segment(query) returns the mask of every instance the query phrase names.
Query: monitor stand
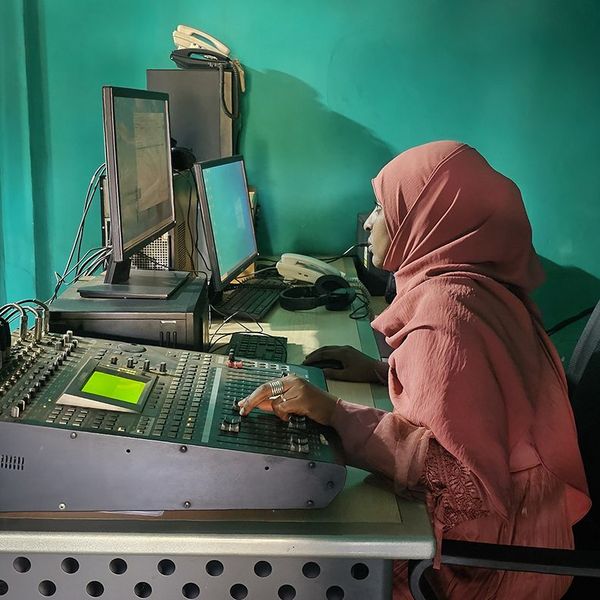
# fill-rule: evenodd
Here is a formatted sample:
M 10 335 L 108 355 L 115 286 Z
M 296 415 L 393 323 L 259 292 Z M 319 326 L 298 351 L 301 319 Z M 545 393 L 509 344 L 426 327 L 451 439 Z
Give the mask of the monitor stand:
M 130 270 L 130 260 L 115 262 L 111 260 L 105 276 L 104 283 L 96 285 L 83 285 L 76 289 L 83 298 L 157 299 L 168 299 L 188 278 L 191 273 L 182 271 L 138 270 Z

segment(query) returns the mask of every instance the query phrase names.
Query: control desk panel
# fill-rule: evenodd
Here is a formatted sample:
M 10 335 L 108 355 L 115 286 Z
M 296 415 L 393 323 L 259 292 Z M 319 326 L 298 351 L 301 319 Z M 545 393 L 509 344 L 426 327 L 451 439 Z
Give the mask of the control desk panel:
M 258 410 L 240 418 L 236 403 L 264 382 L 293 373 L 325 388 L 321 371 L 307 367 L 246 359 L 234 369 L 226 356 L 74 336 L 70 333 L 47 334 L 37 341 L 13 339 L 9 349 L 4 348 L 0 381 L 0 510 L 146 510 L 319 507 L 328 504 L 342 488 L 346 477 L 336 433 L 303 417 L 293 417 L 286 423 L 271 413 Z

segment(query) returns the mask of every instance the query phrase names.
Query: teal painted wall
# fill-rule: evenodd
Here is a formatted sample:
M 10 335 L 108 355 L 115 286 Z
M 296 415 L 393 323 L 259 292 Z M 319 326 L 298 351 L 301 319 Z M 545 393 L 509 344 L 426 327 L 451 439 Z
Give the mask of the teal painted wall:
M 356 212 L 368 210 L 372 202 L 370 180 L 385 162 L 405 148 L 434 139 L 461 139 L 478 148 L 496 168 L 513 178 L 521 188 L 534 229 L 536 247 L 561 282 L 568 275 L 585 277 L 583 293 L 574 299 L 563 286 L 539 298 L 550 323 L 577 310 L 599 294 L 600 154 L 600 78 L 594 57 L 600 55 L 600 4 L 594 0 L 495 0 L 423 0 L 317 1 L 233 0 L 222 2 L 137 0 L 92 2 L 65 0 L 3 0 L 0 30 L 2 40 L 0 186 L 5 294 L 14 299 L 27 290 L 47 298 L 53 283 L 52 273 L 62 269 L 80 217 L 83 198 L 91 174 L 103 160 L 100 89 L 105 84 L 144 88 L 146 68 L 170 68 L 171 30 L 179 23 L 194 25 L 224 40 L 246 67 L 248 79 L 242 146 L 251 183 L 257 186 L 262 207 L 259 237 L 262 252 L 336 253 L 353 244 Z M 97 202 L 88 220 L 87 247 L 99 244 L 99 213 Z M 20 276 L 15 269 L 14 255 L 24 263 Z
M 0 37 L 2 44 L 0 56 L 0 259 L 2 266 L 0 270 L 0 300 L 26 298 L 36 290 L 36 248 L 34 232 L 34 200 L 32 192 L 33 178 L 30 149 L 31 145 L 29 126 L 29 92 L 27 72 L 27 56 L 23 50 L 25 30 L 21 0 L 8 0 L 0 4 Z

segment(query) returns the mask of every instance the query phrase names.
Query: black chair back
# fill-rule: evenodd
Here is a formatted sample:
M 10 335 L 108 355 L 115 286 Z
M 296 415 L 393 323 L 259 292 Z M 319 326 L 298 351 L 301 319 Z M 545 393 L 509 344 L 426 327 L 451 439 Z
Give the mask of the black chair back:
M 589 513 L 578 523 L 574 526 L 575 546 L 577 550 L 600 550 L 600 444 L 598 440 L 600 436 L 600 301 L 591 315 L 571 357 L 567 371 L 571 400 L 577 428 L 579 444 L 592 500 L 592 507 Z M 600 580 L 577 577 L 565 598 L 583 598 L 600 597 Z
M 577 428 L 580 448 L 593 504 L 591 511 L 575 528 L 577 548 L 600 549 L 600 505 L 600 467 L 600 445 L 597 440 L 600 435 L 600 301 L 589 319 L 571 357 L 567 371 L 571 400 Z

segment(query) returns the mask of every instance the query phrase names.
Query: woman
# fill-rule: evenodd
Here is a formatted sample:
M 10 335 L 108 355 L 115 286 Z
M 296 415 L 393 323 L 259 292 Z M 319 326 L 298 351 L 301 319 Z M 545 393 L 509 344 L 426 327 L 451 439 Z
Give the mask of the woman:
M 454 142 L 435 142 L 407 150 L 387 164 L 373 181 L 377 206 L 367 221 L 374 264 L 394 273 L 397 293 L 391 304 L 373 323 L 394 350 L 387 366 L 346 347 L 324 347 L 307 356 L 305 365 L 333 358 L 341 362 L 341 369 L 325 371 L 329 378 L 387 382 L 394 407 L 393 413 L 350 404 L 293 377 L 283 379 L 283 394 L 272 400 L 274 412 L 284 420 L 293 412 L 334 427 L 341 437 L 348 463 L 377 472 L 393 480 L 397 493 L 424 492 L 437 542 L 436 578 L 446 597 L 460 599 L 506 598 L 550 600 L 560 598 L 570 584 L 570 578 L 439 566 L 441 538 L 510 544 L 573 548 L 571 525 L 586 513 L 590 504 L 561 362 L 545 332 L 529 294 L 542 280 L 542 269 L 531 244 L 531 230 L 517 186 L 495 170 L 472 147 Z M 409 598 L 404 562 L 394 568 L 394 599 Z M 272 395 L 272 386 L 263 385 L 244 401 L 243 415 Z

